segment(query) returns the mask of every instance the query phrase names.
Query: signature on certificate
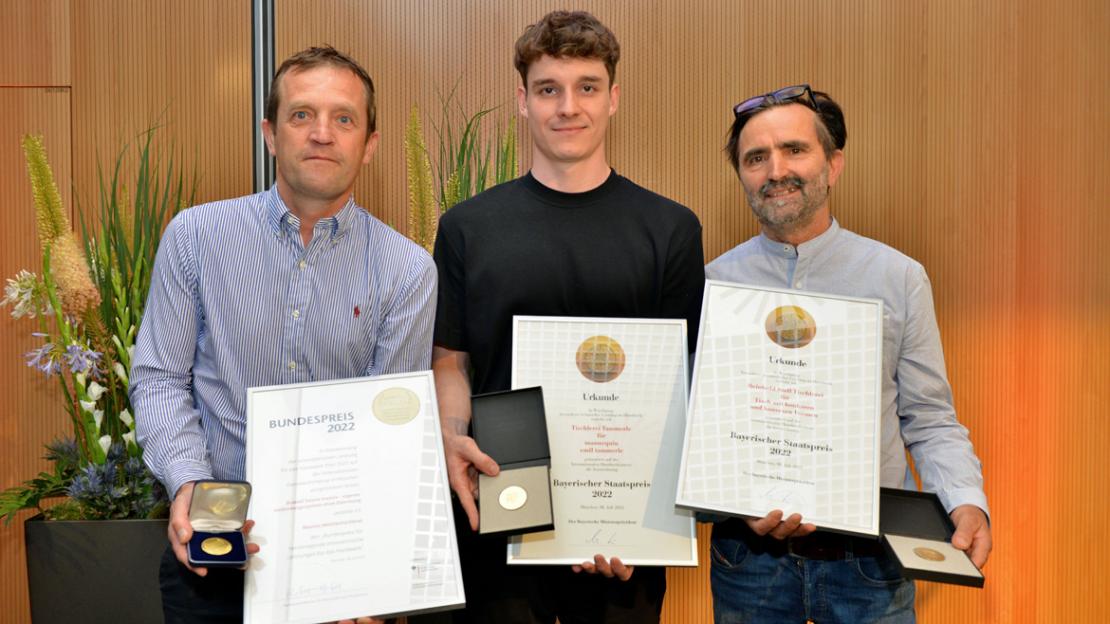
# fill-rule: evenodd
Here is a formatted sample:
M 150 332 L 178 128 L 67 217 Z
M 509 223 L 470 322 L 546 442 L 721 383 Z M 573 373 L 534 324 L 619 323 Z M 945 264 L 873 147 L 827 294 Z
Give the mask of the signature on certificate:
M 599 545 L 619 545 L 617 531 L 614 530 L 598 529 L 587 539 L 587 543 Z

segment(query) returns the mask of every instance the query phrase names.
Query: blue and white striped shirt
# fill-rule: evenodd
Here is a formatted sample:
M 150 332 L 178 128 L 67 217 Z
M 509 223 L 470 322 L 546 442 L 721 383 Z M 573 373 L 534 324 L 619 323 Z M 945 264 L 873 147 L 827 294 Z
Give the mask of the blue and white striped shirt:
M 165 231 L 153 271 L 150 291 L 133 358 L 130 391 L 145 462 L 173 496 L 181 485 L 197 479 L 243 479 L 245 470 L 246 388 L 423 370 L 429 369 L 436 296 L 436 272 L 429 254 L 358 207 L 351 198 L 336 216 L 318 221 L 307 249 L 302 242 L 299 219 L 289 212 L 274 186 L 268 192 L 189 208 L 175 217 Z

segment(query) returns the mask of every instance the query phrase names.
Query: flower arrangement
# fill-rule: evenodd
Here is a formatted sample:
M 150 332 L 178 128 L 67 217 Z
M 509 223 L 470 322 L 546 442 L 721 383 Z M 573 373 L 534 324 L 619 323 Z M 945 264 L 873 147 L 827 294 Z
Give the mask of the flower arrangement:
M 90 227 L 81 216 L 80 236 L 74 232 L 64 210 L 41 137 L 24 136 L 23 146 L 32 187 L 42 259 L 41 275 L 24 269 L 8 281 L 1 305 L 10 305 L 12 317 L 37 320 L 40 346 L 27 354 L 27 365 L 56 380 L 72 427 L 72 435 L 46 445 L 46 458 L 54 463 L 53 470 L 0 493 L 0 517 L 10 522 L 16 510 L 37 508 L 49 519 L 153 518 L 166 516 L 166 493 L 143 464 L 135 436 L 135 422 L 127 392 L 132 352 L 150 281 L 150 273 L 165 220 L 193 201 L 197 180 L 176 167 L 171 157 L 167 163 L 151 151 L 155 128 L 145 132 L 138 144 L 137 172 L 131 195 L 120 179 L 127 147 L 118 154 L 110 182 L 99 172 L 99 208 Z M 45 498 L 67 497 L 58 504 L 43 508 Z
M 511 119 L 504 127 L 498 122 L 492 137 L 483 131 L 483 122 L 496 108 L 483 109 L 469 116 L 453 103 L 455 93 L 453 88 L 446 98 L 441 97 L 441 120 L 433 125 L 438 144 L 434 166 L 426 146 L 418 107 L 414 105 L 411 109 L 404 140 L 409 196 L 409 237 L 429 251 L 433 249 L 439 215 L 454 205 L 483 191 L 491 179 L 494 185 L 508 181 L 518 176 L 515 124 Z

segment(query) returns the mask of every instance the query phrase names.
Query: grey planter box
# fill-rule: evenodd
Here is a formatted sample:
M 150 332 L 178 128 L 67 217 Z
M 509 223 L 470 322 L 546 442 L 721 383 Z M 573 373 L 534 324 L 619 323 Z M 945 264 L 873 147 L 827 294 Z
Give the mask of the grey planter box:
M 31 613 L 34 624 L 87 622 L 159 624 L 163 622 L 158 576 L 160 559 L 167 545 L 166 520 L 46 521 L 40 515 L 25 521 L 25 540 Z

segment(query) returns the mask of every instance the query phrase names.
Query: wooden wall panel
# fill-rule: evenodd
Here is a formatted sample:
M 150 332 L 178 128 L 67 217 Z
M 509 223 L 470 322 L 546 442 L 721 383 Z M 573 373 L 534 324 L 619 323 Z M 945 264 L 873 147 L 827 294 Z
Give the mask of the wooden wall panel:
M 35 268 L 39 263 L 30 194 L 18 138 L 25 131 L 44 133 L 62 192 L 72 216 L 77 203 L 91 208 L 97 193 L 97 161 L 109 168 L 121 147 L 154 123 L 162 124 L 160 147 L 174 149 L 201 174 L 198 202 L 244 194 L 251 191 L 250 8 L 249 0 L 184 2 L 156 1 L 69 2 L 61 0 L 7 0 L 0 25 L 0 55 L 7 60 L 0 69 L 0 84 L 50 85 L 50 89 L 0 89 L 0 196 L 5 198 L 4 252 L 0 254 L 0 280 L 13 275 L 19 267 Z M 8 320 L 6 308 L 0 311 L 0 369 L 9 405 L 0 418 L 0 487 L 8 487 L 44 468 L 41 445 L 67 430 L 65 417 L 54 401 L 56 389 L 22 365 L 22 354 L 31 349 L 30 324 Z M 21 514 L 12 526 L 0 529 L 0 622 L 28 622 Z
M 63 200 L 69 206 L 71 177 L 69 124 L 71 105 L 69 88 L 0 88 L 0 167 L 0 185 L 5 221 L 0 248 L 0 280 L 6 280 L 23 268 L 41 275 L 42 255 L 36 232 L 35 209 L 21 144 L 23 134 L 38 134 L 43 136 Z M 10 487 L 49 467 L 42 457 L 44 444 L 67 429 L 68 422 L 62 410 L 55 381 L 24 365 L 24 354 L 42 345 L 42 340 L 30 335 L 39 329 L 37 320 L 10 318 L 11 307 L 0 308 L 0 377 L 4 400 L 0 420 L 0 488 Z M 19 514 L 10 526 L 0 528 L 0 622 L 29 622 L 22 522 L 29 514 Z
M 207 201 L 251 193 L 252 184 L 250 57 L 250 4 L 249 0 L 184 2 L 136 0 L 118 0 L 108 3 L 75 3 L 73 10 L 74 182 L 82 205 L 92 201 L 97 188 L 97 161 L 111 164 L 122 146 L 153 125 L 162 125 L 160 145 L 177 150 L 201 175 L 198 200 Z
M 0 65 L 0 86 L 69 86 L 71 77 L 70 21 L 70 0 L 6 0 L 3 4 L 3 25 L 0 40 L 0 59 L 5 59 Z
M 1017 146 L 1018 299 L 1023 315 L 1017 329 L 1025 344 L 1019 381 L 1026 389 L 1023 408 L 1032 412 L 1023 449 L 1008 450 L 1024 476 L 1035 484 L 1034 499 L 1023 493 L 1025 541 L 1016 554 L 1023 570 L 1038 569 L 1034 583 L 1027 587 L 1026 607 L 1040 618 L 1073 621 L 1093 620 L 1110 609 L 1099 555 L 1110 551 L 1107 493 L 1110 482 L 1105 462 L 1110 430 L 1107 425 L 1110 340 L 1110 277 L 1102 248 L 1110 229 L 1107 209 L 1110 190 L 1105 152 L 1100 148 L 1110 137 L 1104 100 L 1110 96 L 1109 46 L 1110 8 L 1106 3 L 1077 3 L 1061 13 L 1036 2 L 1021 3 L 1016 16 L 1018 74 L 1013 102 Z M 1022 492 L 1020 484 L 1003 480 L 1002 485 Z
M 987 475 L 987 491 L 995 525 L 996 551 L 985 571 L 990 586 L 983 592 L 919 583 L 918 608 L 941 621 L 955 613 L 967 621 L 1019 621 L 1021 568 L 1018 557 L 1020 534 L 1009 530 L 1018 490 L 1000 487 L 1000 478 L 1020 468 L 1007 461 L 1004 449 L 1012 445 L 1015 429 L 996 426 L 1011 421 L 1022 411 L 1017 380 L 1019 342 L 996 338 L 1014 335 L 1018 314 L 1015 281 L 1018 273 L 1016 235 L 1014 118 L 1006 109 L 1012 100 L 1018 67 L 1014 64 L 1013 5 L 1007 2 L 932 3 L 923 25 L 928 33 L 924 55 L 928 59 L 923 79 L 922 124 L 927 130 L 916 150 L 924 157 L 917 175 L 911 175 L 924 202 L 905 212 L 903 236 L 889 242 L 924 263 L 932 281 L 948 368 L 959 417 L 968 428 Z

